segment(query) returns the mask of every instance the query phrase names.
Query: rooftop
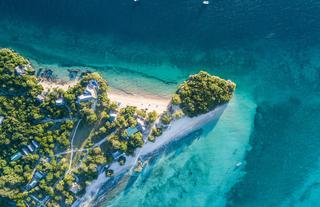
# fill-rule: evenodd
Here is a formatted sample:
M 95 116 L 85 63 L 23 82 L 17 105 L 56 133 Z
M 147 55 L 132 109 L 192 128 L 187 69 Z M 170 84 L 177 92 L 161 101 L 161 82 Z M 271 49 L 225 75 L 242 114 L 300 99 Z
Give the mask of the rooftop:
M 11 161 L 15 161 L 21 158 L 22 157 L 22 153 L 20 152 L 18 152 L 12 156 L 11 157 Z
M 74 182 L 74 184 L 73 182 L 70 188 L 70 191 L 75 194 L 76 194 L 80 191 L 81 187 L 78 183 Z
M 133 127 L 128 127 L 126 130 L 126 131 L 129 137 L 130 136 L 134 134 L 139 131 L 136 127 L 132 128 Z
M 4 119 L 4 117 L 3 116 L 0 116 L 0 124 L 2 124 L 2 123 Z
M 35 178 L 39 180 L 43 178 L 44 176 L 44 174 L 42 172 L 38 171 L 36 171 L 34 175 Z
M 37 180 L 33 180 L 27 185 L 26 189 L 29 190 L 30 190 L 35 187 L 38 183 L 38 181 Z
M 64 104 L 64 99 L 62 98 L 58 98 L 55 102 L 57 106 L 60 106 Z
M 27 72 L 28 68 L 25 66 L 23 66 L 19 65 L 15 67 L 15 70 L 18 75 L 25 75 Z

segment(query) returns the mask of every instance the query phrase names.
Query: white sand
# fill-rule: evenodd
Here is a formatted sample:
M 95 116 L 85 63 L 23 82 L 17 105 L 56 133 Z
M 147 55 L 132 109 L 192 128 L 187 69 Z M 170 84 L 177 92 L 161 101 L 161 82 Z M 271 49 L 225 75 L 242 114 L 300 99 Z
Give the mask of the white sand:
M 119 91 L 120 90 L 110 89 L 112 90 L 108 92 L 109 97 L 111 101 L 119 103 L 121 108 L 125 107 L 126 106 L 135 106 L 140 109 L 147 109 L 147 111 L 155 111 L 159 114 L 160 114 L 167 110 L 167 108 L 170 102 L 170 98 L 164 98 L 159 96 L 155 96 L 140 94 L 129 94 Z M 65 91 L 69 89 L 71 87 L 75 86 L 79 81 L 77 80 L 65 82 L 56 82 L 44 80 L 41 80 L 40 83 L 43 87 L 45 92 L 50 91 L 54 89 L 62 89 Z
M 189 117 L 184 117 L 176 121 L 173 121 L 160 137 L 157 137 L 156 142 L 148 142 L 144 144 L 142 148 L 136 149 L 134 158 L 133 156 L 126 157 L 126 163 L 121 167 L 117 161 L 111 164 L 109 169 L 114 170 L 114 176 L 118 176 L 127 171 L 131 172 L 130 171 L 135 165 L 139 157 L 148 156 L 146 157 L 152 156 L 153 153 L 169 144 L 174 141 L 194 131 L 199 129 L 209 122 L 219 118 L 228 104 L 226 104 L 216 108 L 215 110 L 199 116 L 191 118 Z M 87 186 L 85 195 L 75 204 L 72 206 L 74 207 L 78 206 L 83 207 L 90 207 L 96 198 L 100 188 L 111 178 L 105 176 L 104 172 L 99 175 L 97 179 Z
M 199 129 L 209 122 L 219 118 L 225 109 L 227 105 L 228 104 L 224 104 L 205 114 L 195 117 L 192 118 L 188 117 L 184 117 L 175 121 L 172 122 L 168 128 L 164 131 L 162 135 L 156 138 L 156 142 L 155 143 L 151 142 L 148 142 L 142 147 L 140 153 L 139 151 L 140 156 L 146 156 L 151 154 L 170 143 Z
M 156 96 L 145 95 L 139 94 L 135 94 L 133 95 L 118 91 L 112 90 L 108 93 L 111 100 L 120 104 L 120 107 L 131 106 L 135 106 L 140 109 L 147 109 L 147 111 L 155 111 L 159 114 L 160 114 L 167 110 L 167 108 L 170 102 L 170 99 Z

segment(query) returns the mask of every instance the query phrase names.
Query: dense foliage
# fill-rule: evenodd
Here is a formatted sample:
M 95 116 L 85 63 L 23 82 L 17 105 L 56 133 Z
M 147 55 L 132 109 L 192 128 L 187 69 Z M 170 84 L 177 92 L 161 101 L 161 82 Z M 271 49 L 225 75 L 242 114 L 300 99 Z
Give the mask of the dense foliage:
M 0 49 L 0 72 L 1 76 L 0 83 L 0 95 L 3 94 L 10 96 L 24 95 L 26 93 L 30 93 L 28 94 L 34 96 L 38 95 L 40 90 L 41 90 L 41 86 L 37 84 L 36 77 L 32 76 L 33 70 L 29 65 L 29 61 L 13 51 L 9 49 Z M 15 73 L 15 68 L 19 66 L 27 68 L 26 75 L 22 76 Z
M 211 75 L 206 72 L 201 71 L 198 74 L 190 76 L 188 80 L 184 81 L 179 87 L 172 101 L 173 104 L 179 104 L 185 114 L 191 117 L 199 115 L 207 112 L 213 109 L 217 106 L 223 104 L 227 102 L 231 99 L 236 86 L 235 84 L 230 81 L 224 80 L 216 76 Z
M 7 199 L 14 201 L 17 206 L 22 207 L 29 206 L 33 207 L 39 205 L 39 200 L 46 200 L 46 206 L 71 206 L 78 196 L 82 194 L 87 184 L 98 176 L 99 170 L 116 160 L 123 166 L 126 161 L 126 156 L 133 154 L 136 149 L 143 146 L 146 137 L 150 141 L 154 142 L 170 124 L 172 120 L 180 118 L 185 114 L 192 116 L 207 112 L 217 106 L 230 100 L 236 84 L 202 72 L 191 77 L 180 86 L 178 92 L 173 96 L 172 104 L 179 107 L 171 112 L 167 111 L 159 117 L 155 111 L 149 112 L 130 106 L 119 108 L 116 103 L 111 103 L 108 97 L 108 84 L 98 73 L 91 73 L 83 76 L 77 84 L 66 91 L 59 89 L 45 91 L 34 75 L 34 71 L 28 60 L 9 49 L 0 49 L 0 198 L 0 204 L 7 201 Z M 80 102 L 78 97 L 86 92 L 91 83 L 95 82 L 96 97 L 89 100 Z M 40 145 L 33 151 L 23 152 L 33 141 Z M 37 183 L 32 187 L 28 187 L 35 179 L 35 175 L 41 171 L 43 178 L 36 178 Z M 113 169 L 105 169 L 107 177 L 113 175 Z M 120 158 L 114 157 L 116 153 L 121 153 Z M 11 158 L 20 153 L 20 157 L 16 159 Z M 75 148 L 82 149 L 71 154 Z M 57 100 L 63 100 L 61 104 L 57 104 Z M 44 98 L 40 101 L 39 96 Z
M 72 133 L 78 120 L 82 119 L 86 126 L 98 122 L 109 109 L 111 105 L 107 95 L 108 84 L 96 73 L 85 75 L 78 84 L 67 91 L 57 89 L 45 92 L 34 75 L 32 67 L 26 59 L 9 49 L 0 49 L 0 117 L 4 118 L 0 126 L 0 203 L 5 202 L 7 198 L 16 202 L 17 206 L 37 206 L 35 197 L 39 200 L 49 198 L 46 206 L 67 206 L 72 204 L 76 197 L 70 190 L 77 177 L 82 189 L 85 189 L 86 181 L 96 178 L 98 165 L 104 165 L 108 159 L 99 147 L 89 149 L 80 165 L 73 170 L 68 170 L 70 158 L 69 154 L 58 154 L 67 151 L 70 147 Z M 93 79 L 99 83 L 98 95 L 94 111 L 91 102 L 76 104 L 77 97 L 82 94 L 88 81 Z M 35 179 L 36 172 L 43 172 L 45 178 L 39 179 L 35 187 L 28 189 L 28 185 Z M 34 141 L 40 146 L 32 152 L 26 147 Z M 21 74 L 16 71 L 17 66 L 25 67 L 26 71 Z M 16 160 L 12 160 L 12 156 L 20 152 L 23 156 Z M 63 98 L 65 103 L 60 106 L 55 102 L 59 98 Z M 46 97 L 41 101 L 37 100 L 40 94 Z M 24 155 L 23 149 L 29 153 Z

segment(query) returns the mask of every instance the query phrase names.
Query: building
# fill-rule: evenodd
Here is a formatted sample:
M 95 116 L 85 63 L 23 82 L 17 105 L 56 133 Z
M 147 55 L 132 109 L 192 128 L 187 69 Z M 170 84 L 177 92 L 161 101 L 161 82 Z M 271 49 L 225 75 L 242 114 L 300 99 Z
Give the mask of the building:
M 40 179 L 44 178 L 45 175 L 41 172 L 40 171 L 36 171 L 34 175 L 34 178 L 38 180 L 42 180 Z
M 97 80 L 93 79 L 89 81 L 89 85 L 90 85 L 96 88 L 97 90 L 99 87 L 99 82 L 98 84 Z
M 129 137 L 134 134 L 138 132 L 139 131 L 136 127 L 132 128 L 133 127 L 128 127 L 126 130 L 126 131 L 128 135 L 128 137 Z
M 30 144 L 28 145 L 27 146 L 27 147 L 32 154 L 34 151 L 34 149 L 32 145 Z
M 58 98 L 55 102 L 57 106 L 63 106 L 64 104 L 64 99 L 62 98 Z
M 87 102 L 96 99 L 91 95 L 87 95 L 83 94 L 79 96 L 78 97 L 77 103 L 78 102 L 79 103 L 83 102 Z
M 0 116 L 0 125 L 3 123 L 4 117 L 2 116 Z
M 85 102 L 97 99 L 97 90 L 99 89 L 99 85 L 97 81 L 95 80 L 90 80 L 86 87 L 86 88 L 83 93 L 83 94 L 79 96 L 77 101 L 79 102 L 77 103 Z
M 76 194 L 81 190 L 81 186 L 77 183 L 76 182 L 72 183 L 72 184 L 69 190 L 74 194 Z
M 26 187 L 26 190 L 30 190 L 35 187 L 38 183 L 38 181 L 33 179 Z
M 139 130 L 143 132 L 146 131 L 145 121 L 142 119 L 138 118 L 137 120 L 138 124 L 137 127 Z
M 17 75 L 23 75 L 27 74 L 28 68 L 25 66 L 23 66 L 19 65 L 15 67 L 15 71 Z
M 37 149 L 39 148 L 39 146 L 38 142 L 37 142 L 33 140 L 32 142 L 33 146 Z
M 21 152 L 18 152 L 12 156 L 11 157 L 11 161 L 15 161 L 18 160 L 23 156 Z
M 111 122 L 115 121 L 117 117 L 117 113 L 113 112 L 112 111 L 109 115 L 109 119 Z
M 24 155 L 28 155 L 29 153 L 27 149 L 26 148 L 22 148 L 22 151 Z

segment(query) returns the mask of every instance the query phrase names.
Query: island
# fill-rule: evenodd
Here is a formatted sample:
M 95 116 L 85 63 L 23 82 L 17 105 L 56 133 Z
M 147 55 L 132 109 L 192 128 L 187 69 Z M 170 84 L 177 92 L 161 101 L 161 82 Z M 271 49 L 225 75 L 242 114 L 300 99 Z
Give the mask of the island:
M 67 85 L 51 82 L 47 71 L 41 75 L 37 74 L 28 60 L 11 49 L 3 48 L 0 52 L 0 205 L 25 207 L 44 206 L 52 207 L 63 206 L 77 206 L 83 201 L 95 182 L 105 181 L 131 170 L 135 173 L 139 173 L 143 167 L 143 158 L 180 135 L 178 134 L 165 135 L 170 131 L 179 131 L 179 121 L 195 119 L 201 120 L 216 112 L 218 108 L 228 103 L 231 99 L 236 86 L 232 81 L 213 76 L 203 71 L 191 76 L 178 87 L 176 92 L 162 113 L 135 106 L 123 105 L 116 100 L 111 100 L 108 93 L 109 89 L 108 82 L 97 73 L 85 72 L 78 79 Z

